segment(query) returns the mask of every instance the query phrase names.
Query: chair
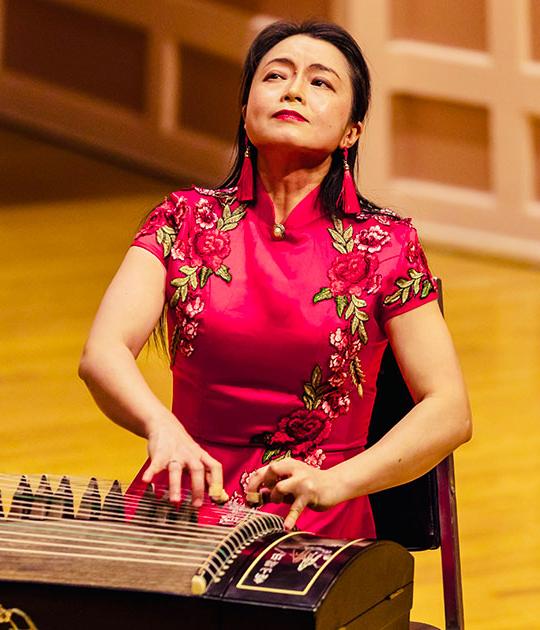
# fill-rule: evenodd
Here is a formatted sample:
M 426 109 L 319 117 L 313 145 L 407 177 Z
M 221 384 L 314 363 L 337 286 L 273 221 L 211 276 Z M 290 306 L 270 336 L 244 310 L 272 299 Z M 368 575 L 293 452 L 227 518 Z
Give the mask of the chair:
M 446 630 L 464 630 L 464 620 L 457 515 L 453 457 L 451 454 L 433 469 L 421 477 L 409 483 L 370 495 L 370 499 L 378 538 L 396 541 L 411 551 L 441 548 L 441 554 Z M 388 347 L 383 357 L 377 383 L 377 394 L 372 415 L 368 439 L 368 447 L 376 442 L 398 422 L 414 405 L 390 347 Z M 411 623 L 411 629 L 430 628 L 434 626 Z M 442 299 L 441 282 L 437 280 L 439 287 L 439 304 L 442 310 Z

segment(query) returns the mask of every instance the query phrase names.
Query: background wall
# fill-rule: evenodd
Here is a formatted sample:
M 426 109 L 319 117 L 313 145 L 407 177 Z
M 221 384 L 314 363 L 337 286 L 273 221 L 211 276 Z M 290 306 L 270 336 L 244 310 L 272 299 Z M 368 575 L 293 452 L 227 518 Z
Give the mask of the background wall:
M 373 70 L 374 96 L 360 167 L 362 189 L 377 201 L 415 216 L 427 239 L 458 247 L 540 262 L 540 0 L 298 0 L 293 3 L 282 0 L 198 0 L 0 0 L 0 116 L 150 167 L 159 172 L 194 181 L 216 182 L 225 172 L 238 119 L 236 102 L 241 63 L 248 44 L 259 28 L 275 17 L 333 19 L 348 27 L 362 45 Z

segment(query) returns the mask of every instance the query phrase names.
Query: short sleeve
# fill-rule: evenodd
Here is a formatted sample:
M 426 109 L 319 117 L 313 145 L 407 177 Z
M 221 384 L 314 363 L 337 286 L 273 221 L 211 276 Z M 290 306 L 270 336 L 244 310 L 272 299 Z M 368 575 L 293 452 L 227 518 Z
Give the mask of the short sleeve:
M 380 295 L 380 324 L 383 328 L 391 318 L 409 311 L 438 298 L 438 289 L 437 284 L 429 268 L 425 254 L 419 241 L 417 231 L 410 223 L 405 223 L 403 231 L 399 235 L 400 247 L 399 254 L 384 262 L 384 270 Z
M 187 206 L 185 198 L 175 193 L 171 193 L 149 213 L 130 245 L 145 249 L 154 255 L 166 266 L 166 260 L 175 246 L 179 233 L 183 225 Z

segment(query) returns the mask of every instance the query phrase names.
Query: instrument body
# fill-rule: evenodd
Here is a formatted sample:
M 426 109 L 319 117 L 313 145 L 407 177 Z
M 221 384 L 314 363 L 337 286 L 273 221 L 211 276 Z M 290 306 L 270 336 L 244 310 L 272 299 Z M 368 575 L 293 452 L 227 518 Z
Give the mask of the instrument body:
M 184 559 L 191 553 L 199 557 L 199 549 L 213 529 L 193 522 L 193 510 L 186 512 L 190 523 L 166 518 L 150 528 L 147 522 L 109 520 L 95 509 L 92 519 L 62 518 L 32 518 L 32 509 L 22 510 L 19 498 L 19 509 L 0 521 L 0 610 L 18 609 L 26 614 L 39 630 L 88 630 L 169 628 L 196 629 L 281 630 L 408 629 L 413 587 L 413 557 L 402 547 L 393 542 L 367 540 L 347 541 L 321 538 L 308 533 L 277 531 L 275 520 L 264 522 L 256 511 L 243 523 L 229 529 L 209 555 L 204 551 L 196 566 Z M 193 576 L 208 581 L 204 593 L 198 596 L 190 593 Z M 230 554 L 231 542 L 239 537 L 246 542 Z M 182 538 L 182 553 L 175 552 L 174 544 Z M 26 628 L 30 625 L 2 625 L 0 615 L 0 627 Z M 89 503 L 81 501 L 87 517 Z M 256 533 L 247 536 L 247 529 Z

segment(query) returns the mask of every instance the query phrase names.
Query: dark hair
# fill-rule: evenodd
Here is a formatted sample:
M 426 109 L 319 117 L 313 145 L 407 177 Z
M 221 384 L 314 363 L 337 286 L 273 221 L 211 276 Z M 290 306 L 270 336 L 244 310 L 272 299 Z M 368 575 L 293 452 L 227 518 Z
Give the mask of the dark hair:
M 335 24 L 315 21 L 307 21 L 299 23 L 284 21 L 279 21 L 271 24 L 260 32 L 251 45 L 244 64 L 240 92 L 240 111 L 247 104 L 254 75 L 262 58 L 271 49 L 282 40 L 295 35 L 305 35 L 328 42 L 333 45 L 344 55 L 348 62 L 352 86 L 353 98 L 350 117 L 350 121 L 364 121 L 369 107 L 371 92 L 369 69 L 359 46 L 347 31 Z M 339 198 L 343 181 L 343 154 L 339 148 L 334 151 L 329 170 L 322 182 L 319 195 L 324 209 L 328 214 L 341 213 Z M 248 141 L 242 116 L 240 116 L 236 140 L 233 164 L 229 173 L 218 188 L 232 187 L 237 184 L 244 159 L 245 148 Z M 358 141 L 348 150 L 348 160 L 353 178 L 358 150 Z M 380 208 L 357 192 L 360 204 L 368 212 L 377 212 Z M 256 148 L 250 143 L 251 158 L 256 166 L 257 154 Z

